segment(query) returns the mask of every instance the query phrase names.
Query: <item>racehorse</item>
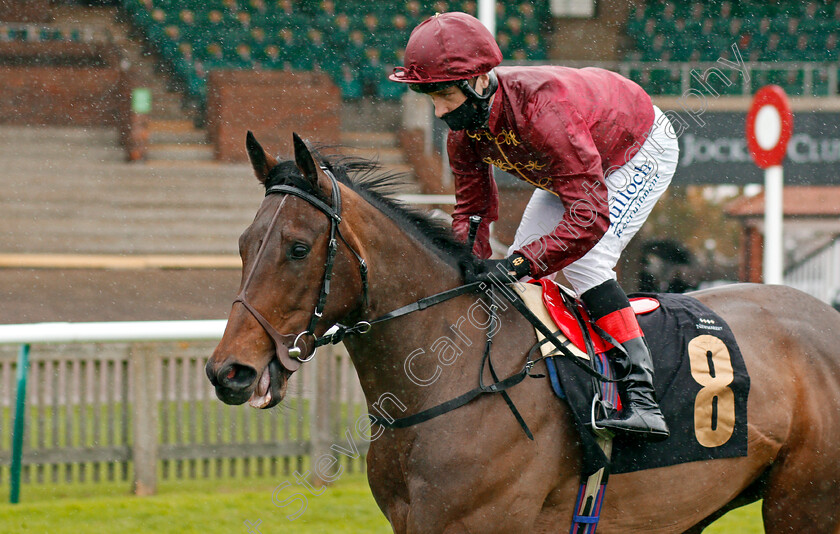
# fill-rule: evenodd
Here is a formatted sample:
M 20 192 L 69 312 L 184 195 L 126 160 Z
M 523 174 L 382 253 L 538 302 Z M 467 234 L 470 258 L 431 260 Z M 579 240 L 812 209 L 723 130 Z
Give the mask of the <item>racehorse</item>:
M 381 195 L 389 179 L 358 180 L 352 165 L 334 164 L 313 152 L 295 135 L 295 160 L 281 162 L 268 155 L 249 132 L 246 145 L 254 171 L 268 191 L 254 219 L 239 240 L 244 276 L 223 337 L 205 368 L 219 398 L 226 403 L 270 408 L 282 400 L 292 371 L 311 356 L 317 339 L 333 324 L 352 325 L 344 341 L 360 379 L 370 414 L 389 400 L 388 411 L 397 416 L 415 414 L 465 393 L 477 382 L 486 333 L 475 321 L 489 322 L 489 314 L 474 313 L 480 296 L 464 294 L 386 321 L 373 320 L 421 299 L 463 285 L 462 264 L 470 251 L 438 223 Z M 840 314 L 814 298 L 788 287 L 742 284 L 693 293 L 727 322 L 737 338 L 750 375 L 748 456 L 696 462 L 612 476 L 601 516 L 601 532 L 697 532 L 731 509 L 763 498 L 762 513 L 766 532 L 840 532 Z M 546 380 L 527 379 L 507 391 L 536 438 L 528 440 L 500 395 L 484 395 L 451 412 L 407 428 L 369 428 L 380 435 L 370 445 L 367 462 L 369 483 L 376 502 L 397 533 L 556 532 L 570 524 L 580 477 L 581 451 L 569 409 L 554 396 Z M 510 376 L 519 371 L 536 339 L 533 327 L 512 307 L 497 310 L 493 350 L 498 376 Z M 429 344 L 458 330 L 458 348 L 437 355 Z

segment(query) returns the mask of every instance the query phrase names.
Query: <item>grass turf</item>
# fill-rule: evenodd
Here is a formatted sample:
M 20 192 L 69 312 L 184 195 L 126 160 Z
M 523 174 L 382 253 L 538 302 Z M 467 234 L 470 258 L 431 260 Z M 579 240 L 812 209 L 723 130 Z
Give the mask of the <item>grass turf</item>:
M 112 532 L 168 534 L 249 532 L 247 522 L 256 527 L 253 532 L 277 532 L 292 529 L 297 533 L 387 533 L 392 531 L 371 497 L 364 474 L 347 474 L 332 487 L 318 489 L 321 493 L 315 496 L 306 488 L 296 483 L 294 477 L 252 480 L 193 481 L 161 483 L 158 494 L 150 497 L 129 496 L 126 484 L 86 484 L 47 486 L 23 486 L 21 504 L 9 505 L 6 500 L 0 507 L 0 532 L 7 534 L 25 533 L 78 534 Z M 302 511 L 292 522 L 286 517 Z M 275 488 L 281 485 L 285 487 L 274 496 Z M 287 505 L 278 508 L 273 501 Z
M 247 533 L 291 531 L 302 534 L 340 533 L 384 534 L 392 531 L 372 498 L 364 474 L 343 475 L 334 486 L 313 491 L 322 492 L 316 495 L 290 477 L 263 479 L 198 480 L 160 483 L 158 495 L 150 497 L 136 497 L 128 494 L 130 488 L 124 483 L 54 485 L 50 486 L 30 485 L 23 486 L 21 505 L 9 505 L 7 491 L 0 494 L 4 499 L 0 507 L 0 532 L 10 534 L 25 533 L 80 534 L 110 532 L 173 534 Z M 711 534 L 726 533 L 749 534 L 763 532 L 760 517 L 760 503 L 728 513 L 707 530 Z M 275 494 L 275 488 L 282 485 L 282 489 Z M 299 513 L 295 520 L 287 518 Z

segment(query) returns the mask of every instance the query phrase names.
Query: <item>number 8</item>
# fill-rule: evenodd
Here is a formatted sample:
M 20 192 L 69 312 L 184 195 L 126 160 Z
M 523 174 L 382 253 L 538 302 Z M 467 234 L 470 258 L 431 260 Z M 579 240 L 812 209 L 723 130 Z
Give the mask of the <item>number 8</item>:
M 692 378 L 702 386 L 696 397 L 694 413 L 695 435 L 698 442 L 705 447 L 717 447 L 726 443 L 734 432 L 735 416 L 735 400 L 734 393 L 728 386 L 732 383 L 734 376 L 730 354 L 724 342 L 713 335 L 700 335 L 691 340 L 688 346 Z M 715 413 L 715 398 L 717 400 Z

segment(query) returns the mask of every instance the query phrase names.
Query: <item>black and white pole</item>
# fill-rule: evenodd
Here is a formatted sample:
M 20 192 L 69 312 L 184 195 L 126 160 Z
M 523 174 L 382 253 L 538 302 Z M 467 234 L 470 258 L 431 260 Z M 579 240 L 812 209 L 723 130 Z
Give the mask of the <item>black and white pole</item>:
M 761 168 L 765 170 L 764 196 L 765 200 L 764 223 L 763 278 L 764 284 L 783 284 L 783 169 L 782 165 L 793 130 L 793 118 L 787 96 L 783 89 L 776 85 L 769 85 L 761 88 L 755 95 L 747 116 L 746 127 L 747 144 L 754 161 Z

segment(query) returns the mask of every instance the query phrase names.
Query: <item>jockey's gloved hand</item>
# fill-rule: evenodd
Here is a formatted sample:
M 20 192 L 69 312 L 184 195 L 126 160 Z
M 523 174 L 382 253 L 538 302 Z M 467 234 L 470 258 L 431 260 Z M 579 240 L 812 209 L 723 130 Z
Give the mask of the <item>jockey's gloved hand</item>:
M 495 260 L 491 259 L 481 260 L 477 260 L 474 264 L 471 269 L 466 269 L 465 274 L 465 283 L 481 282 L 501 284 L 512 283 L 518 281 L 522 277 L 531 275 L 531 264 L 523 254 L 515 253 L 506 258 Z

